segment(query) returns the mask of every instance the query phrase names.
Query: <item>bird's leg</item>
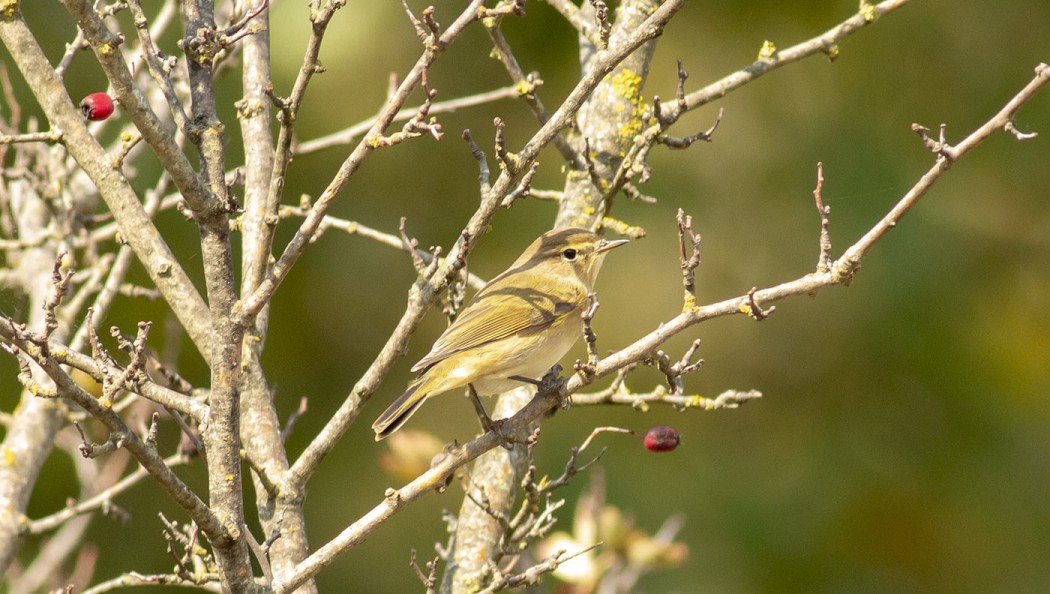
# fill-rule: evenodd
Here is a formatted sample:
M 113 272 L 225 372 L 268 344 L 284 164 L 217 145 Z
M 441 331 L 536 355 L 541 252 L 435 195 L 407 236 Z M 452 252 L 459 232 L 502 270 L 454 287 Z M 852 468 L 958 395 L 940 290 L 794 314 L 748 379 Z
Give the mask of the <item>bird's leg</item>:
M 532 385 L 538 387 L 542 387 L 544 384 L 543 380 L 539 380 L 519 375 L 513 375 L 508 377 L 508 379 L 513 380 Z
M 468 384 L 467 389 L 469 397 L 476 411 L 483 429 L 486 432 L 492 431 L 496 434 L 501 444 L 505 449 L 510 450 L 513 446 L 513 440 L 508 437 L 503 431 L 504 419 L 494 420 L 489 416 L 474 387 L 472 384 Z
M 532 385 L 536 387 L 537 392 L 536 397 L 549 398 L 558 395 L 561 406 L 567 408 L 571 403 L 570 397 L 565 397 L 563 403 L 561 400 L 561 393 L 566 381 L 561 375 L 562 368 L 560 364 L 555 364 L 540 380 L 518 375 L 510 376 L 509 379 Z
M 483 428 L 487 431 L 490 430 L 494 423 L 490 416 L 488 414 L 475 389 L 472 384 L 468 384 L 467 387 L 468 395 L 478 415 Z

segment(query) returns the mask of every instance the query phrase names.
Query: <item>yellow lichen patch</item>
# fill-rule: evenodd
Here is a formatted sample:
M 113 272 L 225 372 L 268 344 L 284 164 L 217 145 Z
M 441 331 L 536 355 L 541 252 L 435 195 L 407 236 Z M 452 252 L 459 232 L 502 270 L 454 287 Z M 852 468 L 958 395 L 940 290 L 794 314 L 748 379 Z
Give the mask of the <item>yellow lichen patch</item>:
M 10 448 L 4 447 L 2 453 L 2 458 L 4 466 L 9 467 L 15 467 L 17 463 L 17 459 L 15 454 Z
M 642 78 L 638 74 L 631 70 L 625 68 L 613 76 L 609 82 L 614 92 L 619 96 L 624 98 L 633 100 L 638 98 L 640 94 L 640 89 L 642 82 Z
M 696 300 L 695 296 L 691 294 L 686 294 L 684 301 L 683 308 L 682 312 L 695 312 L 699 310 L 699 307 Z
M 0 0 L 0 17 L 6 20 L 12 19 L 18 11 L 19 7 L 19 0 Z
M 878 15 L 875 6 L 868 2 L 861 0 L 859 7 L 859 14 L 863 17 L 866 22 L 870 23 L 876 20 Z
M 536 85 L 532 82 L 528 80 L 523 79 L 515 85 L 515 90 L 519 96 L 523 96 L 532 94 L 535 90 Z
M 758 54 L 758 58 L 759 60 L 772 58 L 775 54 L 777 50 L 776 46 L 773 42 L 769 40 L 765 40 L 762 45 Z
M 103 56 L 109 56 L 115 53 L 117 50 L 116 46 L 112 43 L 103 43 L 99 48 L 99 54 Z
M 241 100 L 236 102 L 235 101 L 236 115 L 237 119 L 245 120 L 250 119 L 263 113 L 263 106 L 261 101 L 255 100 Z
M 644 99 L 641 94 L 642 77 L 630 69 L 623 69 L 611 77 L 608 82 L 612 93 L 620 99 L 625 100 L 630 106 L 630 110 L 622 103 L 618 104 L 615 109 L 622 117 L 626 116 L 626 120 L 618 130 L 618 136 L 622 139 L 632 139 L 643 131 L 645 124 L 642 117 L 650 113 L 650 105 Z

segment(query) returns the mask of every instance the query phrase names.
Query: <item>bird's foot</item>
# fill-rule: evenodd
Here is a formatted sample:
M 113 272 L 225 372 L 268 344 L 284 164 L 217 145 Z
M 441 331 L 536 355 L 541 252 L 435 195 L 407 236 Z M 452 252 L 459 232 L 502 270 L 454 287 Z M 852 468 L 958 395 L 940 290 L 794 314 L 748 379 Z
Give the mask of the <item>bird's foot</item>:
M 507 431 L 507 419 L 492 419 L 486 415 L 480 418 L 483 429 L 486 433 L 493 432 L 496 436 L 501 446 L 508 451 L 512 450 L 515 444 L 521 441 L 516 435 Z
M 509 451 L 518 440 L 514 435 L 508 433 L 504 430 L 506 423 L 506 419 L 501 419 L 493 420 L 488 414 L 476 391 L 472 385 L 468 385 L 468 393 L 471 401 L 474 406 L 484 432 L 494 432 L 499 440 L 500 445 Z

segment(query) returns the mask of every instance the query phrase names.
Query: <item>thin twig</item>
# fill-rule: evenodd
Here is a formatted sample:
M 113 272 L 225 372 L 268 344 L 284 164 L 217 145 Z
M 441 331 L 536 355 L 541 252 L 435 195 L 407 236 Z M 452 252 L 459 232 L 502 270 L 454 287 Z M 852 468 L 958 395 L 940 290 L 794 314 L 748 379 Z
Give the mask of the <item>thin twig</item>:
M 504 99 L 512 99 L 520 96 L 520 90 L 518 85 L 512 85 L 490 91 L 448 100 L 431 103 L 429 110 L 430 114 L 454 113 L 458 110 L 494 102 Z M 336 132 L 315 139 L 299 142 L 296 147 L 296 155 L 302 155 L 332 147 L 350 144 L 359 139 L 373 126 L 375 118 L 373 117 Z M 406 121 L 413 117 L 419 110 L 421 106 L 402 107 L 392 119 L 391 123 Z
M 36 520 L 29 520 L 24 529 L 25 534 L 40 534 L 57 528 L 68 520 L 76 516 L 102 509 L 114 499 L 149 476 L 149 472 L 143 467 L 139 467 L 133 472 L 104 490 L 85 500 L 71 503 L 61 510 Z M 170 469 L 187 463 L 189 459 L 181 454 L 175 454 L 164 459 L 164 462 Z
M 826 206 L 823 202 L 822 195 L 824 178 L 823 173 L 823 166 L 822 162 L 818 162 L 817 167 L 817 176 L 815 189 L 813 191 L 814 200 L 820 219 L 821 228 L 819 238 L 819 253 L 817 266 L 816 268 L 818 272 L 826 272 L 830 270 L 831 260 L 831 251 L 832 247 L 829 229 L 829 222 L 830 206 Z
M 62 138 L 62 133 L 55 131 L 49 131 L 47 132 L 27 133 L 14 135 L 0 134 L 0 145 L 10 144 L 42 142 L 48 144 L 55 144 L 61 142 Z
M 326 215 L 318 233 L 322 233 L 325 229 L 333 228 L 351 235 L 356 235 L 379 242 L 384 245 L 398 249 L 404 249 L 404 244 L 398 236 L 380 231 L 363 224 L 330 215 Z M 293 216 L 298 217 L 306 217 L 310 211 L 305 208 L 285 205 L 280 207 L 279 216 L 285 218 Z M 429 265 L 433 263 L 435 257 L 434 253 L 416 247 L 416 254 L 423 262 Z M 486 284 L 485 280 L 473 274 L 467 273 L 467 282 L 473 288 L 478 290 Z

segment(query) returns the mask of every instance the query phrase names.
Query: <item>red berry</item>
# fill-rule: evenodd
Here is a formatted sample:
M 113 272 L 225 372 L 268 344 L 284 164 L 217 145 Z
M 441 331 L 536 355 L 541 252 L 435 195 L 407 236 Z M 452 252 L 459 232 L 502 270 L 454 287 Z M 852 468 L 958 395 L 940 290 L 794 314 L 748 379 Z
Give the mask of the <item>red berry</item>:
M 659 452 L 674 450 L 680 444 L 680 434 L 674 427 L 660 425 L 653 427 L 647 432 L 644 438 L 645 447 L 650 451 Z
M 80 106 L 82 112 L 85 118 L 91 121 L 99 121 L 107 119 L 114 112 L 114 104 L 112 99 L 106 93 L 98 92 L 87 96 L 81 101 Z

